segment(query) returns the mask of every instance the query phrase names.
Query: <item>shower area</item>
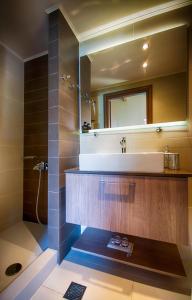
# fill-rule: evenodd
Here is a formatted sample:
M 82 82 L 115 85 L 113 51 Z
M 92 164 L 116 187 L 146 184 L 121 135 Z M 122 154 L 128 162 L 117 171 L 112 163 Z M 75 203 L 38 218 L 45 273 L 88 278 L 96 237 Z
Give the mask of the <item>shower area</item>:
M 48 195 L 48 83 L 48 54 L 24 62 L 18 56 L 5 46 L 0 43 L 0 70 L 1 74 L 0 79 L 0 292 L 4 289 L 48 247 L 47 227 Z
M 18 55 L 4 45 L 0 43 L 0 292 L 4 289 L 44 251 L 48 247 L 57 251 L 57 259 L 59 264 L 68 252 L 71 246 L 81 233 L 80 226 L 66 223 L 65 204 L 65 179 L 64 170 L 78 166 L 78 157 L 80 149 L 79 136 L 79 100 L 78 96 L 79 78 L 79 42 L 59 9 L 48 15 L 48 51 L 23 61 Z

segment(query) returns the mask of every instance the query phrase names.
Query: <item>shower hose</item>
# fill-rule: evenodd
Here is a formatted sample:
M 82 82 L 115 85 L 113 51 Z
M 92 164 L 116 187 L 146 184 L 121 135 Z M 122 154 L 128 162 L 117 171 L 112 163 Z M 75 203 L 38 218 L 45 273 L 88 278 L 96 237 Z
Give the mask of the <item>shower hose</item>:
M 43 225 L 40 220 L 38 210 L 39 202 L 39 198 L 41 183 L 41 173 L 42 171 L 39 167 L 39 174 L 38 187 L 37 191 L 36 204 L 36 217 L 39 224 Z

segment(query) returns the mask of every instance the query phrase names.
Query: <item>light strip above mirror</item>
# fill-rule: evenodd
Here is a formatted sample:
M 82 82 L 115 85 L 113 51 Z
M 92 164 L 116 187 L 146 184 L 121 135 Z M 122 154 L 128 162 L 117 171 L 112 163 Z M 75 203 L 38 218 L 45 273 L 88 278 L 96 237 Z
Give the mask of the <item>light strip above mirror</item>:
M 155 132 L 167 131 L 187 131 L 188 129 L 188 121 L 177 121 L 173 122 L 157 123 L 152 124 L 140 125 L 129 126 L 112 128 L 94 129 L 90 130 L 86 133 L 84 133 L 82 134 L 88 135 L 107 134 L 125 132 L 132 132 L 130 133 L 137 132 L 152 132 L 157 131 Z

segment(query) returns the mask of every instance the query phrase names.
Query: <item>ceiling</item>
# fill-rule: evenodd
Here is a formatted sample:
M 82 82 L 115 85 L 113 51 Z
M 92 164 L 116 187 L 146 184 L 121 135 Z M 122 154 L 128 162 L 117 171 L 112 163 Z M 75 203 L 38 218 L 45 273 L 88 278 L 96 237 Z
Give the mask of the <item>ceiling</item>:
M 17 53 L 20 57 L 24 59 L 31 56 L 41 52 L 47 50 L 47 37 L 48 19 L 46 14 L 45 9 L 54 4 L 57 0 L 0 0 L 0 41 L 4 43 L 8 47 Z
M 179 0 L 170 1 L 165 0 L 104 0 L 25 0 L 0 0 L 0 41 L 17 53 L 22 59 L 25 59 L 47 50 L 48 44 L 48 18 L 45 10 L 57 4 L 61 7 L 62 6 L 66 16 L 72 25 L 77 35 L 81 35 L 86 32 L 120 19 L 164 3 L 179 1 Z
M 62 6 L 66 12 L 75 29 L 78 35 L 88 31 L 101 26 L 131 15 L 150 8 L 161 4 L 170 2 L 170 0 L 133 0 L 78 0 L 72 1 L 66 0 L 62 0 Z
M 121 84 L 124 82 L 132 82 L 143 81 L 152 78 L 183 72 L 187 70 L 187 31 L 185 26 L 184 26 L 159 33 L 114 47 L 89 55 L 91 62 L 91 86 L 92 90 L 101 89 L 108 86 Z M 147 42 L 150 47 L 144 51 L 141 46 Z M 148 62 L 148 66 L 145 70 L 142 66 L 144 62 Z

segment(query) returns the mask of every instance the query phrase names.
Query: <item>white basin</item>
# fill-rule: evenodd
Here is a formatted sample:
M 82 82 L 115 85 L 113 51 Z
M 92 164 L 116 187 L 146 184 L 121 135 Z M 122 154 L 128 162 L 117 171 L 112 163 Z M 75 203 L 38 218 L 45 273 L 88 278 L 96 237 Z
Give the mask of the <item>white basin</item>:
M 140 153 L 108 153 L 86 154 L 79 154 L 79 162 L 80 170 L 85 171 L 122 171 L 127 172 L 125 171 L 132 172 L 164 172 L 164 152 L 142 152 Z

